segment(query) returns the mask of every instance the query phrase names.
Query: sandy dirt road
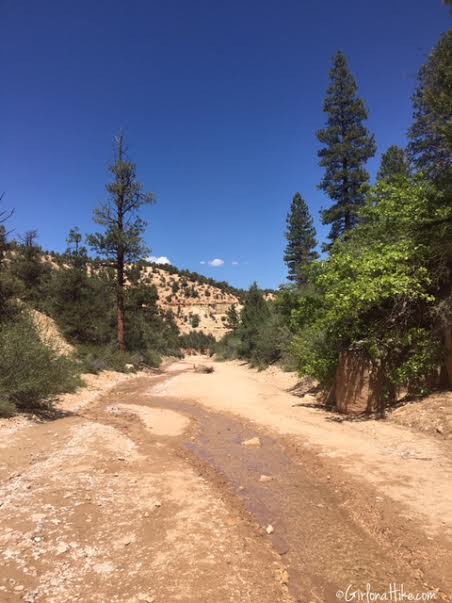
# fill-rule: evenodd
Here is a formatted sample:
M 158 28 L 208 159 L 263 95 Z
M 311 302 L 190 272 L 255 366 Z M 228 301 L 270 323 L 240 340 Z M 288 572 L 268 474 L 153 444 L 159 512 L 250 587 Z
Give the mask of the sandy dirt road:
M 214 374 L 194 374 L 193 365 L 208 361 L 200 358 L 173 364 L 162 376 L 140 375 L 122 382 L 86 403 L 68 405 L 73 412 L 56 420 L 15 430 L 0 430 L 0 602 L 109 602 L 200 603 L 335 602 L 349 586 L 350 600 L 360 600 L 357 591 L 383 593 L 394 587 L 438 601 L 452 601 L 451 483 L 450 449 L 397 426 L 382 424 L 338 424 L 315 409 L 296 407 L 297 399 L 287 392 L 292 377 L 277 373 L 258 374 L 236 363 L 216 364 Z

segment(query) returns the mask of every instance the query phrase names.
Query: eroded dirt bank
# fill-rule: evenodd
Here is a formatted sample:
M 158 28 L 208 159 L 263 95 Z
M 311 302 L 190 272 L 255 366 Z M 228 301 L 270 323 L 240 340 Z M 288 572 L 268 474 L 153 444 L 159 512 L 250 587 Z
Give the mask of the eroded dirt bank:
M 278 421 L 276 406 L 268 416 L 264 394 L 272 405 L 275 391 L 244 367 L 232 367 L 237 380 L 226 384 L 230 392 L 218 391 L 232 375 L 225 365 L 217 365 L 213 375 L 194 375 L 191 362 L 176 363 L 161 377 L 140 376 L 122 383 L 89 404 L 77 406 L 78 414 L 9 434 L 7 446 L 0 450 L 0 566 L 0 601 L 92 602 L 240 602 L 337 601 L 336 592 L 350 585 L 364 590 L 368 581 L 374 591 L 384 592 L 390 583 L 404 584 L 405 590 L 416 593 L 433 592 L 437 601 L 451 601 L 452 544 L 410 507 L 400 507 L 360 471 L 353 473 L 355 448 L 349 457 L 331 454 L 331 443 L 309 442 L 293 429 L 280 429 L 289 419 L 282 404 Z M 260 407 L 262 417 L 239 408 L 238 389 L 242 384 L 250 407 Z M 360 464 L 372 472 L 372 463 L 361 458 Z M 286 395 L 277 379 L 275 386 L 281 397 Z M 341 432 L 342 425 L 331 423 L 331 429 Z M 243 442 L 254 438 L 255 446 L 244 446 Z M 407 493 L 413 485 L 407 480 Z

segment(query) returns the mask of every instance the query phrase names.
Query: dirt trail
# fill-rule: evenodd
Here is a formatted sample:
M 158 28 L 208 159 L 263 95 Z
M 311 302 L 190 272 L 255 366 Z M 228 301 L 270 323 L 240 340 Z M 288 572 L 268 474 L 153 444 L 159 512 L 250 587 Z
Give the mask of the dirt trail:
M 348 475 L 357 477 L 391 498 L 407 522 L 421 522 L 428 536 L 435 539 L 445 533 L 452 540 L 452 442 L 439 440 L 387 421 L 338 422 L 338 416 L 317 408 L 316 400 L 308 396 L 301 400 L 289 393 L 297 380 L 296 375 L 276 370 L 256 372 L 237 362 L 215 363 L 215 372 L 209 377 L 189 370 L 176 376 L 155 388 L 154 393 L 166 397 L 195 399 L 209 409 L 221 412 L 226 410 L 285 437 L 296 437 L 305 449 L 323 458 L 337 460 L 336 465 L 345 470 Z M 209 363 L 209 359 L 198 357 L 176 364 L 173 369 L 191 368 L 194 364 Z
M 106 602 L 268 603 L 337 601 L 336 592 L 345 590 L 349 584 L 365 591 L 369 581 L 373 591 L 384 592 L 392 582 L 413 593 L 433 592 L 436 601 L 449 601 L 452 590 L 452 543 L 444 538 L 428 536 L 422 524 L 413 520 L 408 524 L 395 505 L 358 474 L 352 481 L 337 459 L 312 452 L 297 435 L 282 436 L 266 426 L 252 423 L 223 409 L 209 409 L 188 398 L 185 384 L 194 377 L 188 363 L 177 363 L 162 377 L 141 376 L 121 383 L 89 405 L 79 405 L 79 414 L 8 434 L 8 445 L 0 450 L 0 601 Z M 212 387 L 222 382 L 218 373 L 195 376 Z M 259 446 L 243 446 L 244 441 L 258 437 Z M 204 385 L 199 386 L 199 399 L 205 394 Z M 270 523 L 274 532 L 265 532 Z

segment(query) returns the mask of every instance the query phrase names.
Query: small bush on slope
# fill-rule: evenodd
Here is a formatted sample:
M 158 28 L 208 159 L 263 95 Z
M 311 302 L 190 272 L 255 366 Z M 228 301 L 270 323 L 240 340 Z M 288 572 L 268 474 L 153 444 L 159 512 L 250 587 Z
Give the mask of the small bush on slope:
M 12 321 L 0 324 L 0 414 L 10 414 L 16 410 L 25 410 L 51 406 L 53 398 L 60 393 L 72 390 L 80 384 L 77 368 L 71 359 L 59 356 L 42 342 L 31 319 L 26 313 L 22 312 Z

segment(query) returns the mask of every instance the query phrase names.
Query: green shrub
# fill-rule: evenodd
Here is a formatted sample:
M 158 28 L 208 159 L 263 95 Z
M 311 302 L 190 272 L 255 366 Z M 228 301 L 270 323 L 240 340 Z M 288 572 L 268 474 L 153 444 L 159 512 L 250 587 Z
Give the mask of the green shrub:
M 161 362 L 161 358 L 157 352 L 153 349 L 146 349 L 142 354 L 142 361 L 145 365 L 150 367 L 157 368 L 160 366 Z
M 0 398 L 0 417 L 8 417 L 14 415 L 16 409 L 15 405 L 11 402 L 7 400 L 1 400 Z
M 104 370 L 112 370 L 120 372 L 129 372 L 132 370 L 125 365 L 133 365 L 135 371 L 143 362 L 143 357 L 140 353 L 124 352 L 112 346 L 81 346 L 78 350 L 78 356 L 82 372 L 94 373 L 98 373 Z
M 195 329 L 199 326 L 200 322 L 200 318 L 198 314 L 193 314 L 192 316 L 191 314 L 190 320 L 192 328 Z
M 288 347 L 291 340 L 291 334 L 288 326 L 284 324 L 281 316 L 273 312 L 262 325 L 258 332 L 255 342 L 255 346 L 249 358 L 251 365 L 259 369 L 263 369 L 276 362 L 280 361 Z
M 212 335 L 208 335 L 200 331 L 191 331 L 190 333 L 180 336 L 179 341 L 181 349 L 187 349 L 196 350 L 202 353 L 208 354 L 212 353 L 216 342 Z
M 242 345 L 242 341 L 240 336 L 234 333 L 227 333 L 214 347 L 216 358 L 221 361 L 237 359 L 239 356 L 240 350 Z
M 80 382 L 76 365 L 73 360 L 65 357 L 60 357 L 50 348 L 42 342 L 32 321 L 28 315 L 24 312 L 13 321 L 0 324 L 0 387 L 1 413 L 10 413 L 16 409 L 23 410 L 51 406 L 53 398 L 60 393 L 73 390 Z
M 262 290 L 258 289 L 257 285 L 253 283 L 245 298 L 245 302 L 242 310 L 239 315 L 234 305 L 230 307 L 226 316 L 226 325 L 230 330 L 216 346 L 215 350 L 219 360 L 224 360 L 238 358 L 247 360 L 254 367 L 263 369 L 276 362 L 289 366 L 289 349 L 293 334 L 290 327 L 290 314 L 292 309 L 296 304 L 295 297 L 288 291 L 280 291 L 276 302 L 266 302 Z

